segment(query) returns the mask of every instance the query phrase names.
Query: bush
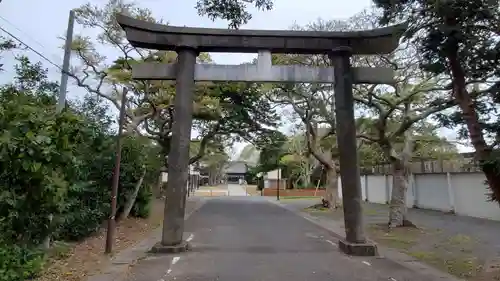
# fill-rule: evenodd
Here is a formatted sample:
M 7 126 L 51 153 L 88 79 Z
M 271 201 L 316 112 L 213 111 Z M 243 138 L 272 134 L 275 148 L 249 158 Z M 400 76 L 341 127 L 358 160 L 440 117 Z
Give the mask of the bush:
M 54 116 L 54 108 L 48 106 L 44 108 L 45 96 L 35 96 L 19 93 L 11 89 L 1 95 L 0 104 L 0 126 L 3 130 L 0 134 L 0 217 L 5 219 L 4 224 L 11 228 L 2 229 L 2 233 L 14 241 L 31 242 L 35 244 L 40 243 L 52 230 L 52 226 L 49 222 L 49 215 L 59 213 L 63 205 L 69 183 L 65 171 L 66 167 L 72 167 L 75 160 L 72 153 L 79 138 L 77 130 L 79 120 L 72 114 L 62 114 Z
M 27 247 L 23 247 L 16 245 L 8 245 L 4 244 L 0 246 L 0 281 L 25 281 L 36 277 L 42 271 L 44 263 L 44 256 L 42 252 L 31 249 Z
M 102 223 L 106 218 L 110 211 L 110 195 L 107 189 L 102 188 L 91 183 L 78 183 L 72 185 L 69 189 L 65 209 L 61 215 L 60 223 L 55 238 L 61 240 L 77 241 L 90 235 L 99 230 Z
M 107 107 L 95 99 L 87 99 L 81 104 L 70 103 L 62 113 L 54 112 L 58 88 L 56 84 L 47 81 L 47 76 L 40 65 L 33 65 L 24 57 L 16 69 L 17 76 L 12 84 L 0 87 L 0 168 L 0 281 L 22 281 L 33 278 L 43 268 L 44 254 L 34 249 L 48 237 L 64 240 L 81 240 L 98 230 L 110 212 L 110 192 L 115 160 L 116 133 L 111 130 L 112 120 L 106 116 Z M 149 187 L 157 180 L 162 157 L 156 146 L 146 139 L 133 136 L 124 139 L 118 198 L 118 209 L 123 208 L 127 198 L 146 169 L 146 175 L 132 212 L 133 216 L 146 217 L 150 214 L 152 194 Z

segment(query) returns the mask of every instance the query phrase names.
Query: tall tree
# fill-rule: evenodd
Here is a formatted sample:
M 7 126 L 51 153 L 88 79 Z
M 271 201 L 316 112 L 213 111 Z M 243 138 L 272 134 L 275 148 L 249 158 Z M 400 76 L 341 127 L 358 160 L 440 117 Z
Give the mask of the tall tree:
M 258 163 L 259 159 L 259 152 L 256 146 L 252 144 L 247 144 L 241 151 L 239 155 L 238 156 L 238 161 L 242 161 L 246 162 L 249 166 L 254 166 Z
M 449 91 L 440 76 L 423 73 L 419 68 L 419 56 L 416 46 L 409 41 L 388 55 L 356 57 L 352 61 L 356 66 L 387 67 L 395 70 L 395 83 L 390 87 L 383 85 L 355 85 L 355 99 L 358 108 L 365 117 L 358 120 L 358 129 L 359 135 L 363 140 L 378 145 L 385 157 L 391 165 L 393 185 L 390 202 L 389 227 L 405 226 L 405 222 L 411 225 L 406 216 L 406 195 L 409 184 L 410 163 L 415 153 L 415 142 L 431 141 L 431 139 L 424 139 L 436 128 L 428 123 L 428 118 L 446 109 L 453 107 L 456 103 L 449 97 Z M 371 29 L 379 27 L 377 20 L 378 13 L 374 10 L 366 10 L 345 21 L 348 29 Z
M 3 36 L 0 36 L 0 56 L 3 52 L 11 50 L 15 48 L 19 47 L 13 40 L 4 38 Z M 0 63 L 0 73 L 3 69 L 3 65 L 4 64 Z M 1 55 L 0 58 L 1 59 L 2 59 Z
M 500 159 L 494 155 L 493 151 L 498 148 L 500 127 L 498 111 L 500 83 L 500 40 L 500 2 L 484 0 L 470 1 L 461 0 L 447 1 L 406 0 L 398 1 L 374 0 L 377 6 L 383 9 L 383 15 L 379 18 L 382 24 L 405 21 L 408 23 L 408 29 L 404 37 L 407 41 L 415 42 L 422 57 L 421 68 L 427 72 L 448 77 L 451 82 L 449 86 L 460 111 L 453 114 L 451 119 L 447 118 L 446 125 L 455 124 L 464 125 L 468 134 L 475 151 L 475 155 L 487 179 L 488 185 L 492 193 L 491 199 L 500 203 Z
M 314 168 L 314 159 L 311 155 L 307 147 L 306 138 L 307 136 L 305 132 L 297 132 L 296 134 L 290 137 L 288 141 L 285 145 L 285 149 L 288 154 L 282 158 L 281 162 L 289 167 L 289 177 L 295 179 L 295 183 L 294 186 L 299 186 L 310 187 L 311 180 L 311 176 Z
M 335 132 L 336 125 L 335 121 L 333 93 L 328 90 L 324 90 L 317 85 L 297 84 L 295 85 L 285 85 L 279 86 L 271 90 L 268 95 L 271 101 L 286 106 L 290 106 L 302 122 L 305 128 L 305 139 L 308 151 L 317 161 L 317 165 L 321 165 L 325 169 L 327 182 L 325 199 L 332 208 L 338 207 L 338 153 L 336 145 Z M 290 63 L 291 59 L 290 57 L 281 56 L 277 59 L 283 62 L 287 61 Z
M 215 185 L 219 183 L 222 178 L 225 165 L 227 164 L 230 158 L 224 148 L 231 145 L 230 141 L 219 138 L 216 142 L 211 143 L 206 149 L 205 155 L 199 160 L 200 168 L 208 173 L 208 185 Z M 196 145 L 200 145 L 200 142 L 195 142 Z M 199 151 L 199 147 L 198 149 L 194 149 L 194 151 Z
M 287 141 L 287 137 L 283 133 L 276 131 L 268 138 L 262 140 L 257 146 L 260 152 L 259 158 L 259 162 L 255 170 L 255 173 L 265 173 L 274 170 L 283 168 L 284 166 L 280 161 L 283 156 L 286 155 L 286 151 L 284 149 L 284 145 Z
M 255 5 L 253 6 L 260 10 L 271 10 L 273 7 L 273 0 L 198 0 L 196 5 L 199 15 L 208 16 L 211 20 L 220 19 L 229 21 L 229 27 L 237 29 L 242 25 L 247 23 L 253 17 L 247 10 L 247 4 Z
M 335 102 L 332 85 L 308 84 L 298 84 L 294 86 L 287 85 L 278 87 L 270 91 L 273 101 L 290 106 L 300 119 L 304 125 L 306 134 L 306 142 L 309 151 L 323 168 L 326 174 L 326 199 L 331 207 L 335 208 L 339 205 L 338 194 L 338 171 L 339 167 L 338 158 L 338 153 L 335 135 L 336 125 L 335 112 Z M 277 55 L 273 56 L 273 63 L 280 64 L 299 64 L 320 67 L 331 67 L 331 61 L 327 55 L 296 55 L 288 54 L 286 55 Z M 293 26 L 292 29 L 297 30 L 322 31 L 339 31 L 348 30 L 350 27 L 347 21 L 337 20 L 326 21 L 320 19 L 304 27 L 298 26 Z
M 114 13 L 119 12 L 140 19 L 152 22 L 161 22 L 154 19 L 149 9 L 143 9 L 125 1 L 110 0 L 105 6 L 99 7 L 87 4 L 75 10 L 77 15 L 77 22 L 97 32 L 97 37 L 77 36 L 73 43 L 73 49 L 82 63 L 71 75 L 81 87 L 108 100 L 117 108 L 125 87 L 131 91 L 126 110 L 128 131 L 143 135 L 155 140 L 162 147 L 164 156 L 169 152 L 174 114 L 173 101 L 175 90 L 173 84 L 166 81 L 136 81 L 131 78 L 131 66 L 136 63 L 150 61 L 167 63 L 175 61 L 177 55 L 173 52 L 162 52 L 137 49 L 131 46 L 125 38 L 125 34 L 114 18 Z M 253 141 L 260 135 L 270 133 L 269 127 L 273 127 L 278 117 L 263 97 L 258 86 L 251 83 L 198 83 L 196 88 L 193 125 L 200 134 L 200 144 L 198 153 L 189 159 L 192 164 L 203 156 L 206 147 L 217 135 L 230 135 Z M 110 48 L 118 53 L 119 58 L 111 64 L 98 50 L 102 48 Z M 198 59 L 202 62 L 211 62 L 208 54 L 201 54 Z
M 394 85 L 395 92 L 388 93 L 384 91 L 371 90 L 357 95 L 356 101 L 374 111 L 376 118 L 372 119 L 366 118 L 360 120 L 358 129 L 360 138 L 379 145 L 392 167 L 393 185 L 390 204 L 389 223 L 390 227 L 404 226 L 404 223 L 408 221 L 406 217 L 406 194 L 409 184 L 410 163 L 415 151 L 415 142 L 417 138 L 421 141 L 431 141 L 427 138 L 430 127 L 425 120 L 430 116 L 454 105 L 452 101 L 428 99 L 424 96 L 431 94 L 435 97 L 439 96 L 433 82 L 423 81 L 418 84 L 406 84 L 410 76 Z

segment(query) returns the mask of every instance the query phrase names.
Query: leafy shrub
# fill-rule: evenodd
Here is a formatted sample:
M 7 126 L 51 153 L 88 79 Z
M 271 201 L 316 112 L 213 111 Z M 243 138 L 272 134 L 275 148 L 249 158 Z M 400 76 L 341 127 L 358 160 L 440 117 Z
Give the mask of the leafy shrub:
M 40 243 L 44 237 L 52 231 L 49 221 L 49 215 L 59 213 L 63 204 L 68 186 L 64 168 L 73 166 L 74 159 L 72 153 L 78 138 L 75 130 L 78 120 L 70 114 L 53 115 L 53 108 L 48 107 L 43 110 L 45 95 L 35 96 L 19 93 L 14 90 L 7 90 L 2 95 L 0 101 L 0 127 L 4 129 L 0 134 L 0 216 L 6 220 L 3 225 L 8 225 L 11 229 L 3 229 L 3 234 L 14 240 L 27 242 Z
M 68 191 L 68 197 L 65 208 L 61 216 L 59 227 L 56 238 L 62 240 L 77 241 L 92 234 L 98 230 L 110 211 L 110 207 L 109 192 L 105 189 L 99 187 L 92 183 L 81 183 L 71 185 Z
M 0 87 L 0 172 L 0 243 L 0 262 L 0 281 L 13 281 L 29 279 L 41 269 L 44 256 L 32 249 L 40 245 L 43 240 L 50 235 L 60 240 L 79 240 L 90 235 L 100 227 L 110 212 L 110 191 L 115 161 L 116 133 L 111 130 L 112 121 L 106 114 L 108 108 L 97 99 L 88 97 L 80 104 L 69 103 L 63 112 L 56 114 L 55 108 L 58 86 L 47 80 L 47 72 L 41 68 L 41 64 L 31 64 L 27 58 L 19 58 L 20 63 L 16 68 L 17 76 L 11 84 Z M 151 207 L 151 191 L 147 188 L 158 179 L 161 155 L 158 150 L 149 140 L 135 136 L 124 139 L 118 201 L 118 209 L 123 208 L 127 198 L 146 168 L 146 176 L 132 213 L 136 216 L 148 217 Z
M 44 256 L 42 252 L 31 249 L 27 247 L 23 247 L 16 245 L 6 245 L 4 242 L 0 247 L 0 281 L 23 281 L 31 279 L 37 276 L 43 268 L 44 262 Z

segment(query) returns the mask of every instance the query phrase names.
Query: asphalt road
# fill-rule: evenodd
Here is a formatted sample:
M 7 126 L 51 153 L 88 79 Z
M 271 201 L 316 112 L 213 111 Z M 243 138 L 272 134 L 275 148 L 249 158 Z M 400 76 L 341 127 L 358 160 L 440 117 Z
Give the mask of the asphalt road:
M 400 281 L 427 281 L 405 268 L 384 259 L 376 258 L 349 257 L 339 251 L 336 246 L 337 239 L 324 229 L 285 209 L 267 201 L 261 197 L 249 197 L 222 197 L 210 199 L 186 221 L 186 237 L 193 246 L 192 251 L 183 254 L 150 256 L 133 267 L 128 280 L 141 281 L 166 281 L 170 280 L 187 281 L 210 281 L 214 280 L 227 281 L 321 281 L 377 281 L 381 280 Z

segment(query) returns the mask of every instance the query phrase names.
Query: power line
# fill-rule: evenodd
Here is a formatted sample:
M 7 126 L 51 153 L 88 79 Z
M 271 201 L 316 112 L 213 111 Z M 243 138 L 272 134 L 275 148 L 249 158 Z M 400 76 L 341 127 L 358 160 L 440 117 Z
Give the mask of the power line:
M 49 59 L 44 55 L 40 52 L 35 49 L 13 34 L 5 29 L 4 27 L 0 26 L 0 30 L 1 30 L 20 43 L 42 58 L 43 59 L 55 67 L 60 71 L 62 72 L 63 71 L 61 66 L 58 65 Z
M 29 34 L 18 27 L 10 21 L 1 15 L 0 14 L 0 19 L 1 19 L 18 31 L 27 37 L 32 41 L 39 45 L 41 48 L 47 50 L 47 48 L 41 43 L 35 39 Z

